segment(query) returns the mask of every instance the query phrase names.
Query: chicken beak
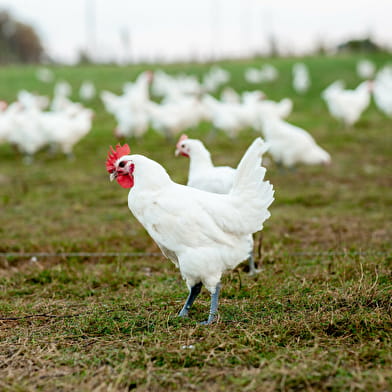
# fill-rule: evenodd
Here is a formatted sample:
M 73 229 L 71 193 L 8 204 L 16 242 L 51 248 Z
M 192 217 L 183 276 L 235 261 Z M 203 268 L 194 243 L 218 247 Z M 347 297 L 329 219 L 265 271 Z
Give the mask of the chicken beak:
M 175 155 L 177 158 L 180 154 L 180 150 L 177 148 L 175 151 Z
M 110 181 L 112 181 L 116 179 L 118 175 L 119 174 L 115 171 L 111 173 L 110 174 Z

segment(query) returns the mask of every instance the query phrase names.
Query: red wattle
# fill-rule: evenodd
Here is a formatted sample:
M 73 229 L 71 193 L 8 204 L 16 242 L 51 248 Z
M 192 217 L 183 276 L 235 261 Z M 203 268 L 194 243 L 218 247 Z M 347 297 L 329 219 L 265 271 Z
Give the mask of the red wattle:
M 122 186 L 124 188 L 132 188 L 134 184 L 134 179 L 132 175 L 120 175 L 117 177 L 117 181 L 121 187 Z

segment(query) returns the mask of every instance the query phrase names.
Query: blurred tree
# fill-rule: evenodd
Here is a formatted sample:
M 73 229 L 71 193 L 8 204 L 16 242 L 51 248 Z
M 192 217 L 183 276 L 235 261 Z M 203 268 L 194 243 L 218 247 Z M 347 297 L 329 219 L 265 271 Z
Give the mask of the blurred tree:
M 40 63 L 46 56 L 39 37 L 32 26 L 17 21 L 6 11 L 0 11 L 0 63 Z
M 269 46 L 268 55 L 271 57 L 279 57 L 279 47 L 277 38 L 272 32 L 268 37 L 268 42 Z
M 90 56 L 87 50 L 81 49 L 78 54 L 78 57 L 77 64 L 81 65 L 92 64 L 93 62 L 93 61 Z
M 383 49 L 369 38 L 364 38 L 366 39 L 355 39 L 344 42 L 338 45 L 337 48 L 338 52 L 378 52 L 383 51 Z

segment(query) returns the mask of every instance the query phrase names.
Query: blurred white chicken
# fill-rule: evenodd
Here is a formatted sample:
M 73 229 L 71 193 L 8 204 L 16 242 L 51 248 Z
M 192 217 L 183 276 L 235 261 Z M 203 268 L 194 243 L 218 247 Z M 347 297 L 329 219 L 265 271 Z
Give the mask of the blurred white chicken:
M 365 79 L 369 79 L 373 78 L 376 70 L 375 64 L 372 61 L 365 59 L 358 61 L 356 68 L 357 73 L 360 78 Z
M 392 66 L 386 66 L 378 72 L 374 81 L 373 88 L 373 94 L 375 103 L 379 110 L 381 111 L 389 117 L 392 117 Z
M 38 96 L 23 90 L 18 93 L 18 101 L 11 104 L 0 114 L 0 141 L 7 141 L 24 155 L 24 162 L 29 164 L 32 163 L 34 155 L 41 149 L 47 146 L 60 148 L 63 153 L 71 157 L 74 145 L 78 142 L 90 131 L 93 112 L 89 109 L 84 108 L 81 104 L 72 102 L 68 98 L 62 97 L 61 102 L 58 100 L 55 106 L 59 106 L 57 110 L 43 111 L 42 109 L 50 103 L 48 97 Z
M 42 113 L 39 119 L 41 132 L 45 135 L 46 143 L 55 148 L 59 148 L 69 159 L 73 158 L 73 147 L 91 130 L 92 124 L 92 119 L 94 114 L 92 110 L 81 107 L 78 110 L 73 107 L 71 111 L 53 112 L 48 112 Z
M 49 104 L 49 98 L 46 96 L 41 96 L 30 92 L 26 90 L 20 90 L 17 95 L 17 99 L 20 105 L 25 109 L 30 109 L 34 108 L 38 110 L 42 110 L 47 108 Z
M 220 86 L 228 82 L 230 82 L 229 81 L 231 77 L 229 72 L 217 66 L 212 66 L 208 72 L 203 76 L 202 86 L 205 91 L 212 92 L 216 91 Z
M 203 97 L 202 101 L 205 106 L 211 121 L 215 129 L 221 130 L 231 138 L 236 138 L 241 130 L 248 128 L 257 128 L 260 122 L 260 118 L 268 115 L 272 115 L 284 118 L 290 114 L 292 109 L 292 102 L 289 98 L 285 98 L 278 102 L 264 99 L 265 95 L 261 90 L 242 93 L 242 102 L 226 102 L 220 101 L 212 96 L 207 94 Z
M 146 70 L 138 75 L 135 82 L 130 82 L 126 83 L 123 87 L 124 94 L 130 102 L 144 102 L 148 101 L 150 96 L 149 91 L 150 86 L 153 81 L 154 77 L 154 73 L 150 70 Z
M 72 93 L 72 88 L 70 84 L 65 81 L 61 81 L 57 83 L 56 84 L 54 88 L 54 95 L 53 99 L 51 103 L 51 110 L 56 111 L 62 110 L 71 103 L 70 98 L 69 98 Z
M 303 63 L 297 63 L 293 65 L 292 74 L 293 72 L 293 87 L 296 92 L 300 94 L 306 93 L 309 89 L 311 84 L 309 71 L 308 70 L 307 66 Z
M 149 124 L 148 105 L 150 104 L 149 93 L 149 87 L 153 80 L 154 74 L 150 71 L 145 71 L 138 76 L 135 82 L 128 82 L 123 86 L 124 95 L 117 95 L 107 91 L 102 91 L 100 95 L 106 110 L 110 113 L 113 114 L 117 121 L 117 125 L 114 131 L 116 138 L 132 137 L 141 138 L 148 130 Z
M 79 94 L 80 98 L 84 101 L 88 101 L 92 100 L 95 96 L 96 92 L 96 89 L 94 83 L 90 81 L 87 80 L 82 83 L 79 90 Z
M 244 76 L 245 80 L 249 83 L 256 84 L 275 81 L 278 77 L 279 74 L 277 69 L 273 66 L 269 64 L 264 64 L 260 69 L 256 68 L 250 67 L 245 70 Z
M 148 111 L 153 129 L 163 135 L 169 140 L 171 140 L 181 132 L 189 128 L 195 127 L 206 117 L 206 113 L 204 107 L 198 98 L 188 97 L 183 97 L 177 101 L 172 101 L 167 103 L 157 104 L 151 101 L 148 107 Z
M 247 127 L 248 123 L 242 105 L 238 103 L 221 102 L 207 93 L 202 99 L 202 102 L 205 106 L 214 128 L 222 131 L 231 138 L 236 138 L 239 132 Z
M 163 97 L 166 101 L 170 101 L 173 97 L 175 98 L 179 96 L 190 95 L 197 95 L 201 93 L 202 87 L 197 78 L 193 75 L 185 75 L 183 74 L 174 76 L 168 74 L 162 70 L 154 71 L 154 77 L 151 90 L 154 96 Z
M 240 95 L 232 88 L 230 87 L 225 87 L 222 91 L 220 97 L 221 102 L 228 103 L 240 103 L 241 99 Z
M 274 117 L 265 117 L 262 122 L 262 126 L 261 130 L 269 147 L 268 150 L 275 162 L 286 167 L 290 168 L 300 163 L 308 165 L 329 164 L 331 161 L 330 154 L 320 147 L 309 133 L 303 129 L 293 125 L 281 119 Z
M 51 83 L 54 79 L 54 73 L 50 69 L 43 67 L 39 67 L 41 68 L 37 69 L 36 74 L 37 79 L 45 83 Z
M 289 98 L 284 98 L 279 101 L 266 100 L 260 101 L 260 113 L 259 113 L 262 117 L 266 115 L 278 117 L 284 119 L 288 117 L 292 112 L 293 108 L 293 101 Z
M 18 101 L 10 105 L 6 111 L 7 125 L 5 137 L 8 142 L 24 155 L 23 159 L 26 164 L 32 164 L 34 155 L 48 143 L 45 137 L 40 126 L 40 117 L 43 109 L 47 107 L 49 103 L 48 97 L 36 95 L 25 90 L 21 90 L 18 94 Z
M 205 324 L 210 324 L 215 320 L 218 304 L 221 277 L 224 272 L 234 268 L 248 257 L 250 249 L 249 236 L 262 229 L 264 221 L 270 217 L 268 209 L 273 200 L 273 187 L 269 182 L 263 181 L 266 170 L 260 166 L 264 144 L 259 137 L 254 142 L 242 159 L 237 169 L 232 190 L 226 195 L 207 192 L 174 183 L 162 166 L 142 155 L 129 155 L 130 151 L 128 146 L 117 146 L 116 151 L 112 150 L 108 156 L 106 167 L 111 179 L 116 179 L 121 186 L 130 189 L 128 200 L 129 208 L 160 248 L 165 256 L 177 266 L 190 291 L 187 301 L 179 314 L 182 318 L 187 315 L 203 284 L 211 294 L 211 303 L 209 317 Z
M 54 93 L 55 97 L 56 95 L 65 97 L 69 97 L 72 93 L 72 88 L 70 84 L 66 81 L 61 81 L 57 82 L 54 88 Z
M 10 133 L 13 131 L 16 124 L 16 119 L 19 112 L 23 110 L 22 106 L 18 102 L 13 104 L 9 105 L 4 101 L 0 101 L 0 143 L 8 142 Z
M 32 164 L 34 155 L 36 153 L 47 144 L 47 140 L 41 129 L 40 120 L 41 111 L 39 109 L 32 107 L 34 108 L 25 109 L 19 112 L 13 117 L 12 129 L 7 136 L 7 141 L 18 149 L 24 156 L 24 162 L 27 164 Z
M 258 129 L 260 126 L 260 122 L 265 117 L 273 117 L 286 118 L 292 113 L 293 103 L 290 98 L 284 98 L 279 101 L 268 100 L 263 92 L 256 90 L 257 91 L 245 92 L 242 94 L 243 110 L 243 116 L 247 126 L 254 129 Z
M 347 126 L 351 126 L 357 122 L 362 114 L 370 104 L 371 93 L 372 89 L 372 82 L 368 81 L 365 81 L 360 84 L 353 90 L 344 89 L 344 83 L 341 81 L 335 81 L 322 92 L 322 97 L 325 101 L 331 115 L 337 119 L 342 121 Z

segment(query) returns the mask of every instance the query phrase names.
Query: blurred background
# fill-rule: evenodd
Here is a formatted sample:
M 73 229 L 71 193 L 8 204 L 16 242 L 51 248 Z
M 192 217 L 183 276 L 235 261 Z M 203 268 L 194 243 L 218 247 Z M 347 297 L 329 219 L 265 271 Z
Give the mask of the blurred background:
M 300 55 L 324 52 L 332 53 L 343 50 L 389 51 L 392 47 L 392 29 L 389 24 L 392 13 L 392 2 L 388 0 L 332 0 L 322 3 L 305 0 L 292 1 L 288 0 L 194 0 L 190 1 L 172 0 L 161 2 L 150 0 L 139 2 L 120 0 L 69 0 L 65 2 L 53 2 L 46 0 L 0 0 L 0 63 L 35 62 L 75 64 L 83 62 L 128 64 L 142 62 L 201 62 L 220 59 L 276 55 Z

